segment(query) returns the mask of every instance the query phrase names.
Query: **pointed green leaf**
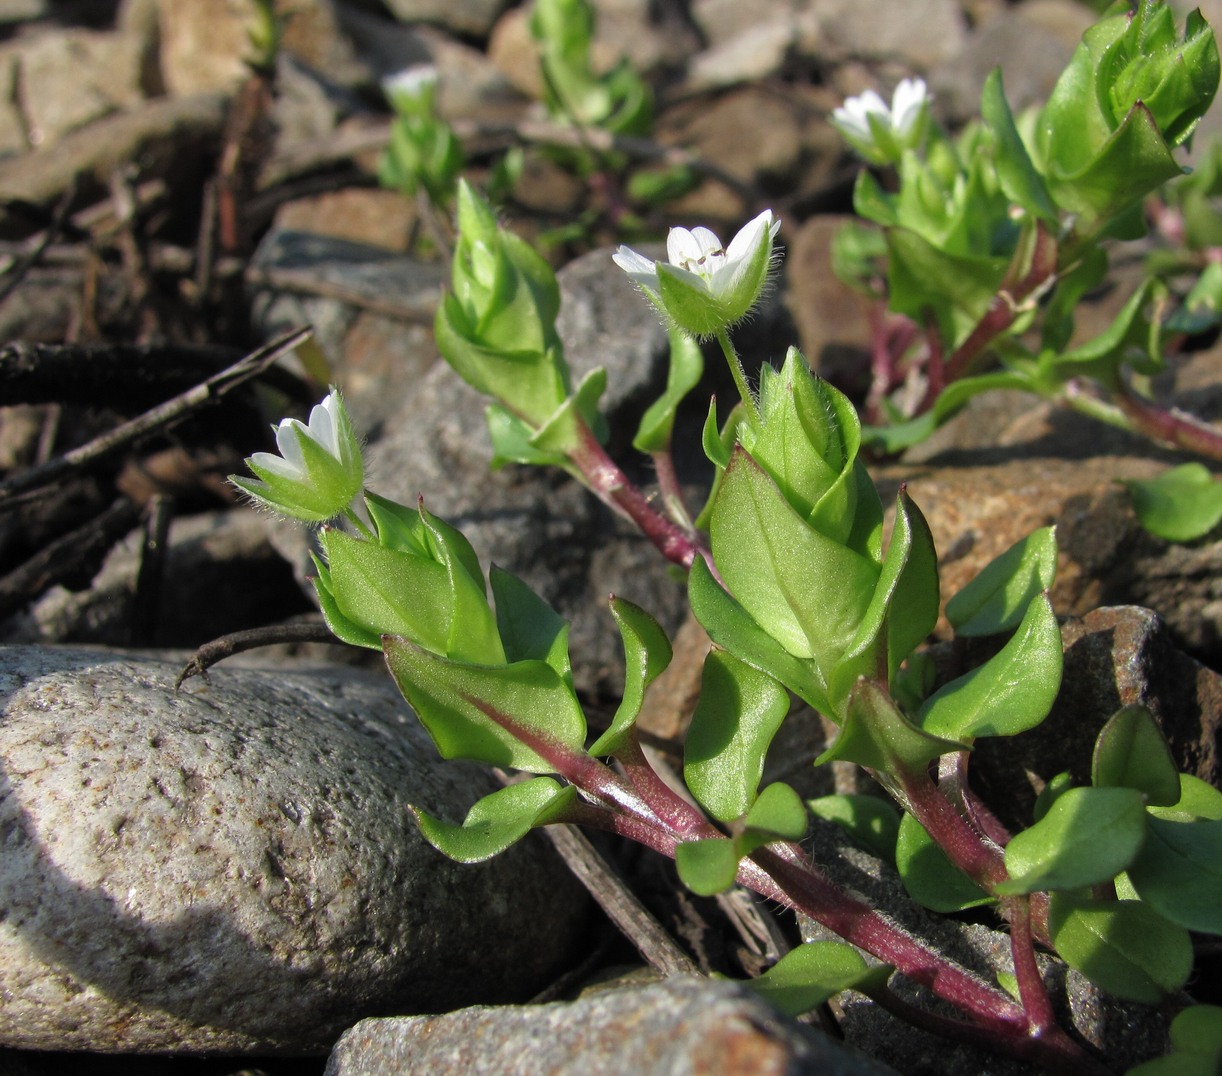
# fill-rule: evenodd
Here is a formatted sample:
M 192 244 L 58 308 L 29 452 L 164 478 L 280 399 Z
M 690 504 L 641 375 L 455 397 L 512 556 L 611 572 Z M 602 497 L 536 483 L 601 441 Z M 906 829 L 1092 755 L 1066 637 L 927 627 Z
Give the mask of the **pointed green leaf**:
M 1103 989 L 1121 998 L 1147 1004 L 1158 1004 L 1185 985 L 1193 965 L 1192 943 L 1187 930 L 1168 921 L 1140 901 L 1093 901 L 1068 892 L 1052 893 L 1049 908 L 1049 929 L 1058 953 L 1073 967 Z
M 1170 542 L 1189 542 L 1205 536 L 1222 521 L 1222 481 L 1214 477 L 1203 464 L 1192 462 L 1168 470 L 1151 480 L 1130 480 L 1125 482 L 1141 525 L 1148 531 Z
M 320 609 L 329 630 L 341 641 L 349 644 L 378 650 L 382 648 L 381 635 L 348 620 L 340 610 L 331 591 L 330 574 L 324 562 L 317 555 L 312 555 L 318 574 L 312 580 L 319 602 Z
M 943 754 L 964 749 L 965 744 L 933 735 L 911 723 L 898 709 L 886 693 L 873 681 L 861 680 L 854 688 L 849 697 L 844 722 L 836 739 L 816 760 L 816 766 L 834 760 L 852 761 L 864 767 L 893 773 L 919 770 Z
M 745 815 L 755 801 L 766 752 L 789 707 L 789 695 L 774 679 L 723 651 L 712 650 L 706 658 L 702 676 L 701 692 L 686 739 L 684 754 L 684 779 L 690 791 L 713 818 L 723 821 L 735 820 Z
M 729 889 L 735 882 L 738 868 L 739 856 L 730 838 L 712 838 L 681 843 L 676 846 L 675 860 L 680 878 L 687 887 L 698 895 L 711 896 Z
M 607 377 L 605 368 L 597 367 L 586 373 L 574 392 L 565 399 L 531 438 L 531 446 L 544 454 L 566 458 L 581 446 L 584 435 L 584 426 L 595 427 L 598 415 L 598 404 L 605 390 Z
M 900 814 L 893 804 L 877 796 L 845 794 L 834 794 L 807 801 L 807 806 L 816 816 L 839 824 L 859 846 L 888 863 L 894 862 L 896 845 L 900 822 Z
M 1005 864 L 1011 880 L 996 887 L 999 893 L 1010 895 L 1046 890 L 1081 888 L 1109 881 L 1132 864 L 1147 836 L 1147 818 L 1141 793 L 1132 788 L 1072 788 L 1060 795 L 1041 820 L 1014 837 L 1006 847 Z
M 1147 708 L 1138 704 L 1131 704 L 1116 712 L 1102 728 L 1096 740 L 1092 762 L 1092 783 L 1096 786 L 1119 786 L 1138 790 L 1145 795 L 1147 804 L 1159 806 L 1173 806 L 1181 797 L 1180 778 L 1168 744 L 1157 722 Z
M 643 609 L 631 602 L 613 595 L 610 600 L 611 611 L 620 630 L 625 652 L 625 684 L 620 704 L 610 726 L 589 749 L 590 755 L 614 755 L 628 739 L 642 707 L 646 689 L 669 664 L 673 653 L 670 642 L 661 626 Z
M 994 898 L 954 865 L 915 817 L 905 812 L 900 819 L 895 850 L 895 862 L 905 889 L 912 898 L 928 909 L 942 913 L 956 912 L 993 902 Z
M 665 451 L 669 447 L 674 423 L 679 405 L 699 382 L 703 374 L 703 355 L 699 344 L 689 335 L 672 326 L 668 328 L 670 351 L 667 385 L 664 394 L 647 409 L 640 422 L 633 445 L 638 451 L 649 453 Z
M 565 682 L 572 685 L 568 644 L 569 624 L 518 577 L 493 565 L 488 576 L 496 608 L 497 623 L 508 663 L 539 659 L 552 667 Z
M 1019 134 L 1004 92 L 1001 69 L 994 69 L 986 79 L 981 98 L 981 116 L 991 130 L 998 144 L 995 162 L 998 179 L 1007 197 L 1034 216 L 1053 224 L 1057 223 L 1058 215 L 1043 179 L 1035 167 Z
M 385 658 L 399 688 L 425 726 L 443 758 L 465 758 L 536 773 L 556 773 L 559 765 L 581 755 L 586 733 L 585 717 L 571 688 L 553 668 L 542 661 L 531 660 L 495 667 L 455 663 L 425 650 L 405 639 L 391 636 L 384 639 Z
M 845 943 L 833 941 L 814 941 L 798 945 L 760 976 L 746 983 L 777 1008 L 791 1016 L 798 1016 L 820 1005 L 844 990 L 853 989 L 868 993 L 883 986 L 893 970 L 889 965 L 870 966 L 856 949 Z
M 1034 598 L 1051 587 L 1054 580 L 1058 556 L 1054 527 L 1045 527 L 1029 534 L 993 560 L 947 602 L 946 615 L 958 635 L 969 637 L 982 636 L 1011 630 L 1019 624 Z
M 1222 935 L 1222 821 L 1206 820 L 1179 822 L 1150 817 L 1148 839 L 1139 856 L 1128 870 L 1129 879 L 1144 902 L 1167 919 L 1188 929 Z
M 926 701 L 916 720 L 922 728 L 933 735 L 966 739 L 989 735 L 1011 736 L 1035 727 L 1045 719 L 1059 691 L 1062 667 L 1062 646 L 1059 628 L 1048 597 L 1041 594 L 1032 600 L 1018 629 L 1006 646 L 985 664 L 944 686 Z
M 486 796 L 473 805 L 461 826 L 446 822 L 416 808 L 411 808 L 426 840 L 449 858 L 464 863 L 481 862 L 507 849 L 533 828 L 542 815 L 554 816 L 576 799 L 576 788 L 563 785 L 549 777 L 539 777 L 508 786 Z
M 696 558 L 689 574 L 689 601 L 694 615 L 715 643 L 748 665 L 776 679 L 814 708 L 825 714 L 834 713 L 814 663 L 796 658 L 758 624 L 735 599 L 728 594 L 713 576 L 703 558 Z

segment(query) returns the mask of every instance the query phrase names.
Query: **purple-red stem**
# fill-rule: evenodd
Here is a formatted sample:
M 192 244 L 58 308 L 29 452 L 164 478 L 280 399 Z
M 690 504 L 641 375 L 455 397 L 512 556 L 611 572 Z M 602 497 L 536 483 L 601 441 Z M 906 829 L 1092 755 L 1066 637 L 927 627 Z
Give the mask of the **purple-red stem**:
M 1007 878 L 1001 849 L 970 824 L 926 774 L 900 774 L 900 783 L 912 813 L 935 841 L 946 853 L 953 863 L 983 888 L 988 890 Z
M 1057 1026 L 1051 1004 L 1035 958 L 1031 911 L 1029 901 L 1025 895 L 1008 898 L 1003 902 L 1011 930 L 1011 949 L 1019 995 L 1028 1018 L 1030 1034 L 1034 1037 L 1044 1036 Z
M 1212 459 L 1222 460 L 1222 430 L 1177 409 L 1164 410 L 1140 398 L 1125 386 L 1117 386 L 1114 394 L 1117 405 L 1137 431 L 1152 439 L 1174 447 L 1194 452 Z

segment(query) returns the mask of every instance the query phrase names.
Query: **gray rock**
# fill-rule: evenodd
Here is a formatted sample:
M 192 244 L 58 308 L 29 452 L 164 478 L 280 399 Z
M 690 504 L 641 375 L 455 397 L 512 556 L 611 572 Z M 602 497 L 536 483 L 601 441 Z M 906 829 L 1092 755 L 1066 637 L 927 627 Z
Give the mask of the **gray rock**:
M 455 33 L 482 38 L 487 37 L 497 17 L 508 4 L 508 0 L 387 0 L 386 6 L 397 19 L 404 23 L 424 22 L 437 24 Z
M 511 1076 L 548 1072 L 581 1073 L 591 1076 L 690 1076 L 714 1072 L 722 1076 L 755 1076 L 760 1073 L 785 1073 L 791 1076 L 885 1076 L 892 1071 L 852 1051 L 828 1037 L 783 1017 L 744 985 L 679 976 L 654 985 L 601 990 L 572 1003 L 516 1008 L 474 1008 L 442 1016 L 364 1021 L 344 1034 L 329 1059 L 325 1076 L 458 1076 L 476 1072 L 495 1072 Z
M 325 1053 L 343 1028 L 364 1016 L 527 998 L 567 959 L 585 916 L 577 885 L 540 842 L 528 841 L 484 866 L 453 864 L 427 846 L 406 814 L 410 802 L 455 819 L 495 782 L 473 766 L 437 763 L 434 749 L 386 678 L 353 672 L 222 669 L 173 691 L 179 663 L 105 652 L 16 647 L 0 650 L 0 754 L 5 769 L 0 797 L 0 998 L 0 1045 L 109 1052 Z
M 967 37 L 967 26 L 961 5 L 955 0 L 928 0 L 920 4 L 895 4 L 885 0 L 815 0 L 813 7 L 820 25 L 825 49 L 861 59 L 902 58 L 923 71 L 952 60 Z

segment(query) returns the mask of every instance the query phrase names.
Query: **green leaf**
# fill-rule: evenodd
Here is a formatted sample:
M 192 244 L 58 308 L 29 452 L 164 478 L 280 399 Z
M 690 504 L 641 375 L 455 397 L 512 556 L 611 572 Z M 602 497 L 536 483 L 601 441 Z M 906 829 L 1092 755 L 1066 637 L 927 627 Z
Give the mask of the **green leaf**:
M 814 941 L 798 945 L 760 976 L 746 983 L 782 1012 L 796 1017 L 820 1005 L 844 990 L 853 989 L 868 993 L 883 986 L 893 970 L 889 965 L 871 967 L 857 950 L 845 943 L 833 941 Z
M 1058 556 L 1054 527 L 1044 527 L 1023 538 L 993 560 L 947 602 L 946 615 L 958 635 L 968 637 L 984 636 L 1011 630 L 1019 624 L 1036 596 L 1051 588 L 1054 580 Z
M 951 862 L 946 854 L 914 816 L 906 813 L 900 818 L 895 854 L 896 865 L 905 889 L 912 898 L 928 909 L 941 913 L 955 912 L 991 903 L 994 898 Z
M 699 382 L 703 373 L 703 356 L 699 344 L 690 336 L 671 325 L 668 329 L 670 348 L 667 386 L 663 395 L 650 406 L 642 417 L 633 445 L 639 451 L 649 453 L 665 451 L 669 447 L 676 414 L 680 403 Z
M 532 447 L 546 454 L 566 458 L 581 447 L 588 427 L 597 431 L 601 418 L 598 409 L 598 404 L 605 390 L 607 377 L 605 369 L 597 366 L 584 376 L 574 392 L 565 399 L 531 438 Z
M 901 713 L 887 694 L 876 682 L 863 679 L 857 683 L 849 696 L 844 722 L 836 739 L 815 761 L 816 766 L 834 760 L 852 761 L 864 767 L 891 773 L 909 772 L 922 769 L 932 760 L 946 753 L 964 749 L 965 744 L 936 736 L 916 726 Z
M 564 681 L 571 685 L 571 669 L 568 648 L 569 625 L 556 611 L 516 576 L 493 565 L 488 576 L 496 607 L 497 623 L 508 663 L 530 660 L 540 660 L 551 666 Z
M 1006 895 L 1048 890 L 1080 888 L 1109 881 L 1132 864 L 1147 836 L 1147 818 L 1141 793 L 1132 788 L 1071 788 L 1060 794 L 1040 821 L 1013 837 L 1005 849 L 1005 864 L 1011 880 L 996 886 L 997 892 Z
M 411 808 L 425 839 L 449 858 L 464 863 L 474 863 L 486 860 L 510 847 L 545 817 L 557 816 L 576 799 L 576 787 L 563 785 L 549 777 L 538 777 L 494 791 L 473 805 L 461 826 L 446 822 L 415 807 Z
M 1155 279 L 1148 277 L 1127 301 L 1107 329 L 1087 342 L 1069 350 L 1047 351 L 1041 354 L 1040 362 L 1044 375 L 1063 382 L 1073 377 L 1092 377 L 1105 384 L 1114 385 L 1122 367 L 1128 365 L 1139 372 L 1149 374 L 1158 373 L 1163 364 L 1159 322 L 1146 316 L 1146 308 L 1161 287 Z
M 767 750 L 789 707 L 788 693 L 772 678 L 724 651 L 712 650 L 705 659 L 700 695 L 686 739 L 684 754 L 684 779 L 690 791 L 715 820 L 732 821 L 746 814 L 755 801 Z
M 397 685 L 426 728 L 443 758 L 464 758 L 535 773 L 550 773 L 583 754 L 586 726 L 583 712 L 570 686 L 549 664 L 534 659 L 497 667 L 464 664 L 446 660 L 402 638 L 390 636 L 383 641 L 387 662 Z
M 1058 693 L 1062 668 L 1062 648 L 1059 628 L 1048 597 L 1041 594 L 1031 601 L 1015 635 L 990 661 L 944 686 L 926 701 L 916 719 L 921 728 L 932 735 L 962 739 L 991 735 L 1011 736 L 1035 727 L 1044 720 Z
M 866 795 L 834 794 L 807 801 L 807 806 L 816 816 L 839 824 L 859 846 L 886 862 L 894 862 L 896 843 L 900 822 L 900 814 L 893 804 L 877 796 Z
M 728 838 L 711 838 L 695 841 L 678 843 L 675 852 L 675 860 L 680 878 L 686 886 L 698 895 L 711 896 L 729 889 L 733 885 L 737 875 L 739 856 L 733 842 Z
M 1128 489 L 1139 521 L 1146 530 L 1170 542 L 1189 542 L 1205 536 L 1222 521 L 1222 481 L 1214 477 L 1202 463 L 1192 462 L 1169 469 L 1152 480 L 1130 480 L 1123 483 Z
M 352 622 L 340 610 L 331 589 L 330 573 L 325 563 L 318 556 L 311 554 L 318 574 L 312 580 L 319 601 L 320 609 L 329 630 L 341 641 L 353 645 L 381 651 L 382 645 L 380 634 Z
M 1125 1076 L 1215 1076 L 1222 1067 L 1222 1008 L 1211 1005 L 1194 1005 L 1180 1012 L 1172 1022 L 1169 1029 L 1172 1051 L 1169 1056 L 1153 1059 L 1128 1070 Z
M 757 623 L 714 577 L 703 558 L 696 558 L 689 573 L 688 583 L 690 604 L 695 617 L 708 633 L 713 642 L 753 668 L 774 678 L 817 710 L 826 714 L 834 712 L 814 663 L 795 657 Z
M 1042 177 L 1036 169 L 1019 134 L 1005 96 L 1000 68 L 993 70 L 986 79 L 981 100 L 981 116 L 998 142 L 995 163 L 998 179 L 1007 197 L 1034 216 L 1053 224 L 1057 224 L 1058 214 Z
M 1179 773 L 1180 793 L 1179 799 L 1170 807 L 1152 806 L 1148 808 L 1152 815 L 1169 821 L 1222 820 L 1222 793 L 1212 785 L 1190 774 Z
M 1044 818 L 1055 801 L 1068 790 L 1075 787 L 1072 776 L 1068 771 L 1062 771 L 1049 779 L 1038 795 L 1033 806 L 1033 820 L 1037 822 Z
M 1099 787 L 1114 786 L 1136 789 L 1145 795 L 1147 803 L 1156 806 L 1173 806 L 1181 798 L 1180 779 L 1169 746 L 1157 722 L 1147 708 L 1139 704 L 1130 704 L 1117 711 L 1102 728 L 1096 740 L 1092 762 L 1092 784 Z
M 888 676 L 893 680 L 901 664 L 933 630 L 937 621 L 940 596 L 937 555 L 932 534 L 923 513 L 909 497 L 905 488 L 901 487 L 897 499 L 897 510 L 892 542 L 903 527 L 910 549 L 889 604 L 887 619 Z
M 620 704 L 610 726 L 589 749 L 591 756 L 613 755 L 627 742 L 642 707 L 646 689 L 669 664 L 673 651 L 665 632 L 653 617 L 633 603 L 613 595 L 610 599 L 610 607 L 622 637 L 625 654 L 625 685 Z
M 1116 997 L 1147 1004 L 1158 1004 L 1185 985 L 1193 965 L 1192 943 L 1187 930 L 1168 921 L 1140 901 L 1096 902 L 1068 892 L 1052 893 L 1049 906 L 1049 928 L 1055 948 L 1070 966 Z
M 790 786 L 781 782 L 774 782 L 763 789 L 743 819 L 745 830 L 756 836 L 766 838 L 765 843 L 778 839 L 792 841 L 800 840 L 805 836 L 808 822 L 807 811 L 798 793 Z
M 1149 820 L 1149 835 L 1141 854 L 1128 870 L 1129 879 L 1142 900 L 1167 919 L 1191 930 L 1222 935 L 1222 821 L 1202 820 L 1187 822 L 1169 821 L 1151 816 Z

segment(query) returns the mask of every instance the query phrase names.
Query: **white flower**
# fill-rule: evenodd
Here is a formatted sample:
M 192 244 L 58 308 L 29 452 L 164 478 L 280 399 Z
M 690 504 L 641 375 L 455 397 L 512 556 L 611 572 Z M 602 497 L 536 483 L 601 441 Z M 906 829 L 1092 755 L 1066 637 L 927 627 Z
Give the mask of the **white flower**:
M 714 232 L 701 226 L 691 230 L 679 227 L 670 229 L 667 242 L 668 263 L 656 262 L 622 245 L 612 258 L 651 299 L 681 327 L 699 337 L 710 336 L 743 318 L 761 295 L 773 262 L 773 244 L 781 222 L 767 209 L 742 228 L 726 249 Z
M 418 64 L 403 69 L 382 79 L 381 87 L 386 97 L 396 111 L 417 114 L 426 114 L 431 111 L 435 103 L 439 74 L 437 67 L 431 64 Z
M 930 99 L 925 82 L 920 79 L 904 79 L 896 86 L 890 106 L 872 89 L 858 96 L 848 98 L 842 106 L 833 111 L 832 121 L 856 150 L 873 163 L 896 163 L 906 149 L 916 148 L 923 136 L 928 103 Z
M 279 453 L 256 452 L 246 461 L 258 480 L 229 476 L 234 484 L 261 504 L 290 516 L 312 522 L 333 518 L 343 512 L 360 492 L 364 483 L 364 464 L 358 439 L 338 392 L 334 388 L 321 403 L 312 408 L 307 425 L 294 418 L 283 419 L 274 429 Z

